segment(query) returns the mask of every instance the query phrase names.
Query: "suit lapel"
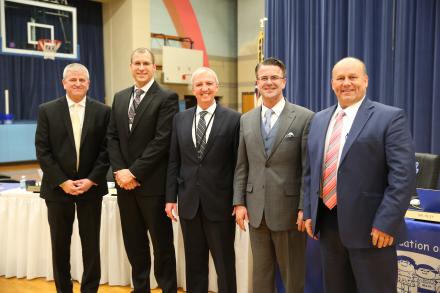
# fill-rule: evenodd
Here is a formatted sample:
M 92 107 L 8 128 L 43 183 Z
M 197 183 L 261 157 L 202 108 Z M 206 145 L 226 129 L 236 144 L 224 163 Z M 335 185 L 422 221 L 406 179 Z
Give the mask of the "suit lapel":
M 263 142 L 263 139 L 261 131 L 261 111 L 262 107 L 260 106 L 248 114 L 250 115 L 250 117 L 251 129 L 252 127 L 255 137 L 255 139 L 257 146 L 260 150 L 263 155 L 266 156 L 265 150 Z
M 337 105 L 335 105 L 335 106 L 325 111 L 320 119 L 321 120 L 316 121 L 316 126 L 313 128 L 318 132 L 313 136 L 318 138 L 318 158 L 324 158 L 325 144 L 327 132 L 330 122 L 332 116 L 337 107 Z M 319 167 L 321 171 L 322 170 L 322 166 L 323 160 L 316 160 L 322 163 Z
M 69 139 L 74 149 L 75 149 L 75 145 L 73 131 L 71 119 L 70 117 L 70 113 L 66 97 L 64 97 L 59 100 L 60 104 L 59 109 L 60 107 L 60 112 L 62 115 L 62 120 L 68 133 Z
M 80 149 L 81 149 L 88 131 L 90 122 L 90 117 L 93 117 L 94 113 L 94 109 L 92 101 L 87 97 L 86 98 L 86 103 L 84 115 L 84 119 L 81 132 L 81 136 Z
M 345 157 L 353 143 L 360 133 L 371 116 L 374 111 L 374 106 L 371 101 L 365 98 L 358 111 L 354 120 L 351 128 L 348 135 L 342 151 L 339 166 L 343 163 Z
M 195 112 L 195 108 L 194 107 L 189 110 L 183 113 L 182 122 L 181 121 L 182 124 L 180 128 L 181 130 L 179 134 L 181 139 L 183 143 L 184 149 L 189 150 L 191 150 L 191 156 L 196 157 L 197 157 L 196 150 L 193 140 L 192 136 L 194 116 Z
M 224 117 L 223 113 L 224 111 L 219 104 L 217 104 L 215 112 L 215 114 L 212 127 L 209 135 L 202 160 L 207 154 L 211 148 L 215 141 L 220 131 L 224 124 Z
M 158 87 L 155 81 L 153 83 L 150 88 L 145 95 L 141 102 L 138 106 L 136 110 L 136 113 L 130 133 L 132 133 L 135 129 L 139 122 L 143 114 L 148 107 L 149 104 L 153 101 L 157 94 L 157 91 Z M 127 107 L 127 111 L 128 113 L 128 109 Z M 131 99 L 131 94 L 130 97 Z
M 279 128 L 273 143 L 270 154 L 268 158 L 269 159 L 275 153 L 277 149 L 294 120 L 295 120 L 296 116 L 294 109 L 294 108 L 291 104 L 286 101 L 285 107 L 284 108 L 279 118 Z

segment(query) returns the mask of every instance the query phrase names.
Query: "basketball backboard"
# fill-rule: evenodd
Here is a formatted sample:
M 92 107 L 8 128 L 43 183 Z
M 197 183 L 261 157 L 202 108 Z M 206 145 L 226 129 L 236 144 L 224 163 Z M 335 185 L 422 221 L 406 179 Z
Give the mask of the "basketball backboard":
M 53 4 L 60 1 L 55 1 L 45 2 L 29 0 L 0 0 L 1 36 L 1 54 L 11 54 L 37 56 L 44 56 L 43 52 L 39 48 L 38 41 L 43 39 L 58 40 L 62 42 L 60 47 L 56 53 L 55 57 L 59 58 L 78 59 L 77 28 L 76 8 L 67 5 Z
M 199 50 L 190 49 L 173 47 L 167 46 L 163 46 L 162 55 L 162 65 L 164 77 L 163 79 L 164 83 L 190 84 L 191 80 L 190 81 L 192 72 L 203 65 L 203 51 Z

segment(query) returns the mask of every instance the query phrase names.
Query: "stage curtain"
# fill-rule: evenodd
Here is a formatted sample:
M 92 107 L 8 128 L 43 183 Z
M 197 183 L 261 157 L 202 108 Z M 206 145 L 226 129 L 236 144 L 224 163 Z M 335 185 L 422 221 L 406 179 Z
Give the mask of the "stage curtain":
M 69 5 L 73 6 L 77 8 L 77 20 L 78 26 L 77 30 L 78 42 L 80 46 L 80 60 L 45 60 L 41 57 L 36 57 L 13 55 L 6 55 L 0 54 L 0 113 L 4 113 L 4 90 L 9 88 L 10 100 L 10 111 L 14 116 L 15 120 L 36 120 L 37 117 L 38 105 L 42 103 L 59 97 L 65 94 L 61 81 L 62 79 L 62 71 L 67 64 L 74 62 L 78 62 L 84 65 L 89 69 L 91 84 L 88 95 L 103 102 L 105 96 L 104 87 L 104 68 L 102 10 L 101 3 L 89 1 L 73 0 L 69 0 Z
M 316 111 L 321 110 L 335 103 L 336 99 L 331 89 L 331 69 L 335 62 L 344 57 L 351 56 L 364 60 L 368 69 L 369 79 L 368 97 L 373 100 L 403 108 L 408 116 L 417 151 L 424 152 L 440 153 L 440 132 L 436 129 L 440 123 L 440 2 L 435 0 L 394 0 L 390 1 L 374 0 L 266 0 L 266 13 L 268 20 L 266 28 L 265 57 L 274 56 L 285 61 L 287 68 L 287 83 L 285 95 L 288 100 Z

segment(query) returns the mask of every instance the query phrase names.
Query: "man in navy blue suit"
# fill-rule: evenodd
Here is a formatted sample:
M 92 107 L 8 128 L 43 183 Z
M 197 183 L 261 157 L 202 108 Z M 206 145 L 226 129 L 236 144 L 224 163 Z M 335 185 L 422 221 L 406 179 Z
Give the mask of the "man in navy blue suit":
M 307 233 L 316 240 L 319 233 L 325 288 L 326 293 L 365 293 L 396 292 L 397 278 L 397 261 L 395 244 L 405 237 L 405 229 L 404 215 L 411 197 L 415 192 L 415 155 L 411 135 L 403 110 L 372 101 L 365 97 L 368 84 L 368 77 L 364 63 L 356 58 L 348 57 L 337 62 L 332 71 L 332 88 L 338 100 L 338 104 L 317 113 L 311 123 L 308 141 L 308 157 L 310 169 L 305 179 L 304 217 Z

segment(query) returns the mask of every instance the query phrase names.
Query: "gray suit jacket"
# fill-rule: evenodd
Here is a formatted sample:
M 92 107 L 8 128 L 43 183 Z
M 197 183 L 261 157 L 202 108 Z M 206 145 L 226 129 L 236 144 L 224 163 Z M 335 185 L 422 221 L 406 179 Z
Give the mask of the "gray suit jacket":
M 237 162 L 235 173 L 233 204 L 247 206 L 250 224 L 255 228 L 259 228 L 264 213 L 266 224 L 273 231 L 283 231 L 293 229 L 296 225 L 298 209 L 302 209 L 303 201 L 303 174 L 306 169 L 306 152 L 307 138 L 310 120 L 313 116 L 313 112 L 300 106 L 287 102 L 279 118 L 279 126 L 270 155 L 266 158 L 261 130 L 261 106 L 241 116 L 240 137 Z

